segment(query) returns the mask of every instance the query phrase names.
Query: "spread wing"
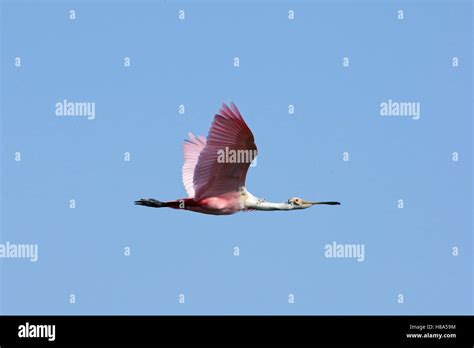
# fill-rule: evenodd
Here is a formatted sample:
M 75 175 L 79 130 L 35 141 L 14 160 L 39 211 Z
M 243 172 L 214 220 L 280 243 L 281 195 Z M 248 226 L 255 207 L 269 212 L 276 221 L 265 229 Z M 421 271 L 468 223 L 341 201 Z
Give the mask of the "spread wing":
M 194 183 L 194 171 L 200 154 L 205 147 L 206 143 L 206 138 L 201 136 L 195 136 L 189 132 L 188 135 L 189 139 L 190 140 L 186 139 L 183 145 L 184 159 L 184 164 L 182 168 L 182 178 L 185 189 L 189 197 L 192 198 L 195 196 Z
M 225 103 L 215 117 L 207 138 L 207 139 L 192 137 L 185 145 L 185 163 L 183 167 L 183 181 L 189 196 L 198 199 L 219 195 L 230 192 L 238 192 L 241 186 L 245 186 L 246 175 L 251 162 L 257 155 L 257 149 L 252 132 L 245 122 L 235 104 L 231 103 L 230 109 Z

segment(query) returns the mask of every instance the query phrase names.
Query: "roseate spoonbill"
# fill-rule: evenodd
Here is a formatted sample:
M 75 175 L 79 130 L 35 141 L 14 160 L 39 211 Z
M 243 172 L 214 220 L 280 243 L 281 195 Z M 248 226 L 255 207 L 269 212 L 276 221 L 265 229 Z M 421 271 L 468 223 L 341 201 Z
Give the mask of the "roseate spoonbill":
M 188 197 L 179 200 L 164 202 L 153 199 L 140 199 L 134 204 L 157 208 L 165 207 L 188 210 L 205 214 L 220 215 L 229 215 L 241 211 L 259 210 L 264 211 L 288 211 L 308 208 L 314 205 L 339 205 L 339 202 L 319 202 L 307 201 L 297 197 L 291 198 L 286 202 L 276 203 L 267 201 L 256 197 L 246 190 L 245 183 L 247 172 L 252 161 L 257 156 L 257 148 L 254 141 L 254 137 L 235 104 L 231 103 L 230 108 L 224 103 L 215 117 L 207 138 L 189 133 L 189 139 L 185 140 L 184 147 L 184 164 L 182 170 L 182 178 Z

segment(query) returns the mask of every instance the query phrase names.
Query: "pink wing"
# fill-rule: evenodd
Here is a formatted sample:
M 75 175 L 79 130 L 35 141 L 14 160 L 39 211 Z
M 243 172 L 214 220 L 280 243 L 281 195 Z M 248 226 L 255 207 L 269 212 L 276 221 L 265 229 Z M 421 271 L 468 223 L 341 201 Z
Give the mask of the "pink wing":
M 189 132 L 188 134 L 189 140 L 186 139 L 183 145 L 184 155 L 185 161 L 182 170 L 182 178 L 185 189 L 189 197 L 193 198 L 195 194 L 194 185 L 194 173 L 196 165 L 198 162 L 199 155 L 205 147 L 206 143 L 206 138 L 199 136 L 195 136 Z
M 257 154 L 257 148 L 254 141 L 254 137 L 251 131 L 245 122 L 235 104 L 231 102 L 231 109 L 224 103 L 215 117 L 206 142 L 204 148 L 200 148 L 203 144 L 199 145 L 194 143 L 188 147 L 194 155 L 200 149 L 197 164 L 192 154 L 189 155 L 190 167 L 192 161 L 194 169 L 192 176 L 194 198 L 198 199 L 215 196 L 230 192 L 238 192 L 241 186 L 245 186 L 245 181 L 250 162 L 240 163 L 220 163 L 218 159 L 220 151 L 231 151 L 246 150 L 253 155 L 253 159 Z M 187 183 L 190 177 L 187 171 L 185 185 L 189 194 Z M 185 157 L 187 154 L 185 149 Z

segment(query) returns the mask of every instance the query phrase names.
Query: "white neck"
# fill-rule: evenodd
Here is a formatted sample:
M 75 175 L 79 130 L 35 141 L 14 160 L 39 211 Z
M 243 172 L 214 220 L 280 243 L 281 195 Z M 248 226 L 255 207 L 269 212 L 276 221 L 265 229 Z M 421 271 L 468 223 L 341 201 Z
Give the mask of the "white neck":
M 291 205 L 285 202 L 278 203 L 272 202 L 262 201 L 253 209 L 258 210 L 266 211 L 285 210 L 291 210 L 295 208 Z
M 264 199 L 261 199 L 254 196 L 249 192 L 245 190 L 244 201 L 244 209 L 251 209 L 265 211 L 286 210 L 290 210 L 294 209 L 294 206 L 286 202 L 278 203 L 265 201 Z

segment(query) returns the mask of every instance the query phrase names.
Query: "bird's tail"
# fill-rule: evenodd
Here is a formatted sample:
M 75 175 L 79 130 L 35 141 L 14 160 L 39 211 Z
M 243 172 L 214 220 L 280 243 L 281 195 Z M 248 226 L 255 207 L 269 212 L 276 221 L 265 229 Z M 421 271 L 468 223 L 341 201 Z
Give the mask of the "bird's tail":
M 153 199 L 142 199 L 135 201 L 135 204 L 144 206 L 156 208 L 167 207 L 169 206 L 167 202 L 163 202 Z

